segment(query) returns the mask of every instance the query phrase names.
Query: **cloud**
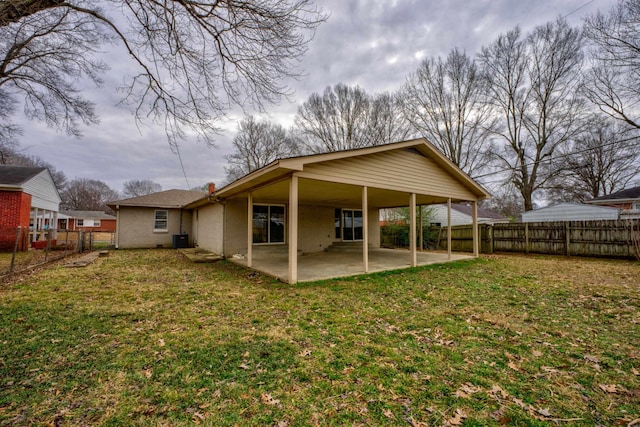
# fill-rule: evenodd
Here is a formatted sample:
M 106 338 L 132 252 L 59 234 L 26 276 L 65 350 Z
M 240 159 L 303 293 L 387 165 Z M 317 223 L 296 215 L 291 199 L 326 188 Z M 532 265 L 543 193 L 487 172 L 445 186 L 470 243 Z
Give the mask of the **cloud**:
M 526 2 L 518 0 L 451 0 L 445 1 L 393 0 L 323 0 L 317 2 L 331 17 L 318 28 L 301 66 L 306 73 L 305 78 L 288 81 L 295 93 L 290 103 L 286 99 L 257 116 L 291 126 L 298 106 L 314 92 L 322 93 L 326 87 L 341 82 L 350 85 L 359 85 L 370 93 L 397 90 L 409 74 L 416 69 L 421 61 L 428 57 L 446 56 L 452 48 L 457 47 L 473 55 L 499 35 L 519 25 L 525 31 L 579 8 L 586 2 L 570 0 Z M 76 139 L 60 134 L 39 123 L 21 119 L 26 131 L 20 143 L 27 153 L 38 155 L 66 174 L 68 178 L 89 178 L 103 180 L 116 190 L 121 190 L 123 181 L 134 179 L 151 179 L 166 188 L 188 188 L 178 156 L 170 150 L 162 126 L 146 121 L 138 127 L 128 106 L 118 105 L 121 95 L 115 90 L 135 71 L 125 52 L 116 46 L 106 46 L 103 58 L 112 65 L 101 88 L 85 87 L 86 96 L 95 102 L 102 122 L 98 125 L 84 128 L 84 138 Z M 198 186 L 210 181 L 221 182 L 224 178 L 225 155 L 231 151 L 231 141 L 242 112 L 236 108 L 220 126 L 226 131 L 216 141 L 220 148 L 212 149 L 196 142 L 195 138 L 181 143 L 180 152 L 190 187 Z M 576 26 L 585 14 L 595 12 L 597 8 L 609 9 L 610 3 L 591 2 L 567 19 Z

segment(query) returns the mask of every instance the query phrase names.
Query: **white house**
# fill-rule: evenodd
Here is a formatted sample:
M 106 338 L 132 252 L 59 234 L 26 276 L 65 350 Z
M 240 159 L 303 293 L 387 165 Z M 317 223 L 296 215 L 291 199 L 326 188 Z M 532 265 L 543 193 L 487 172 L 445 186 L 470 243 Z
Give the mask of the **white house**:
M 469 204 L 463 204 L 457 203 L 451 205 L 451 226 L 464 225 L 471 225 L 473 222 L 473 217 L 472 206 Z M 448 226 L 448 206 L 444 204 L 429 205 L 425 210 L 428 216 L 428 220 L 431 225 L 444 226 Z M 478 224 L 485 224 L 506 223 L 510 222 L 510 218 L 505 217 L 493 211 L 478 207 Z
M 610 220 L 617 220 L 619 217 L 619 209 L 611 207 L 596 206 L 576 203 L 571 203 L 565 202 L 526 212 L 522 214 L 522 222 L 543 222 L 566 221 Z

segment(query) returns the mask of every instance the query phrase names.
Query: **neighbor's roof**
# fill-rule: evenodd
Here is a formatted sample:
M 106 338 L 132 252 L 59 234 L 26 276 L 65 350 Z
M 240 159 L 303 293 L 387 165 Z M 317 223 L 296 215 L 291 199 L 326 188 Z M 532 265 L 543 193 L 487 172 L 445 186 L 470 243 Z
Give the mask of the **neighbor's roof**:
M 199 190 L 186 190 L 172 189 L 137 197 L 109 202 L 107 205 L 112 208 L 119 206 L 144 207 L 171 208 L 180 208 L 204 197 L 206 193 Z
M 81 211 L 78 210 L 74 211 L 59 211 L 59 219 L 61 214 L 68 218 L 93 219 L 115 220 L 117 218 L 102 211 Z
M 586 201 L 584 203 L 593 203 L 620 202 L 628 200 L 636 200 L 640 199 L 640 186 L 637 186 L 623 190 L 603 196 Z
M 509 219 L 494 211 L 480 207 L 478 207 L 478 218 L 505 219 Z M 470 217 L 473 215 L 472 206 L 468 204 L 452 204 L 451 208 Z
M 441 167 L 463 182 L 466 187 L 483 198 L 490 198 L 490 194 L 485 189 L 466 174 L 424 138 L 420 138 L 412 140 L 348 150 L 278 159 L 263 167 L 252 172 L 216 191 L 216 195 L 223 197 L 245 191 L 256 185 L 274 180 L 291 172 L 302 171 L 305 165 L 309 164 L 349 158 L 399 149 L 412 148 L 426 155 L 432 159 Z
M 32 167 L 9 165 L 0 165 L 0 185 L 5 187 L 18 188 L 22 188 L 23 184 L 24 184 L 34 177 L 47 170 L 46 168 L 40 167 Z

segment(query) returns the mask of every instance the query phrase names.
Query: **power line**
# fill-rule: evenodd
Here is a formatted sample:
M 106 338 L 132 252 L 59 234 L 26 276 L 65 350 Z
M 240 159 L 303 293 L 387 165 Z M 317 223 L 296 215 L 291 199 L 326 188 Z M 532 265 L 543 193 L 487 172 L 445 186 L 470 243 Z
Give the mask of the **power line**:
M 177 156 L 178 156 L 180 165 L 187 185 L 187 189 L 190 189 L 191 187 L 188 180 L 186 172 L 184 166 L 180 151 L 178 146 L 176 143 L 175 149 Z
M 631 141 L 640 138 L 637 136 L 619 140 L 618 140 L 603 144 L 596 147 L 592 147 L 559 155 L 553 158 L 554 159 L 560 159 L 573 156 L 577 154 L 587 153 L 587 152 L 606 147 L 613 145 Z M 515 168 L 510 169 L 504 169 L 490 172 L 480 175 L 472 177 L 473 179 L 477 179 L 499 174 L 511 171 Z M 538 160 L 523 164 L 527 168 L 543 162 L 550 161 L 551 159 L 545 159 L 543 160 Z
M 565 18 L 569 16 L 587 6 L 595 1 L 596 0 L 591 0 L 586 3 L 580 6 L 567 14 L 562 17 Z

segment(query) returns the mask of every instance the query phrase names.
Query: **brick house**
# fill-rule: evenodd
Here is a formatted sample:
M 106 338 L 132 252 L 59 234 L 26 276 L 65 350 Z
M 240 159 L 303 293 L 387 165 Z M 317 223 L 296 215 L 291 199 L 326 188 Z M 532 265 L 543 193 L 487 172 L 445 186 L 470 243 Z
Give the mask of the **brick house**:
M 47 168 L 6 165 L 0 165 L 0 250 L 13 250 L 18 236 L 18 249 L 22 251 L 28 249 L 28 242 L 44 237 L 43 230 L 56 223 L 59 206 L 61 200 L 51 175 Z
M 104 232 L 116 232 L 116 217 L 108 214 L 102 211 L 61 211 L 58 216 L 58 230 L 73 230 Z

